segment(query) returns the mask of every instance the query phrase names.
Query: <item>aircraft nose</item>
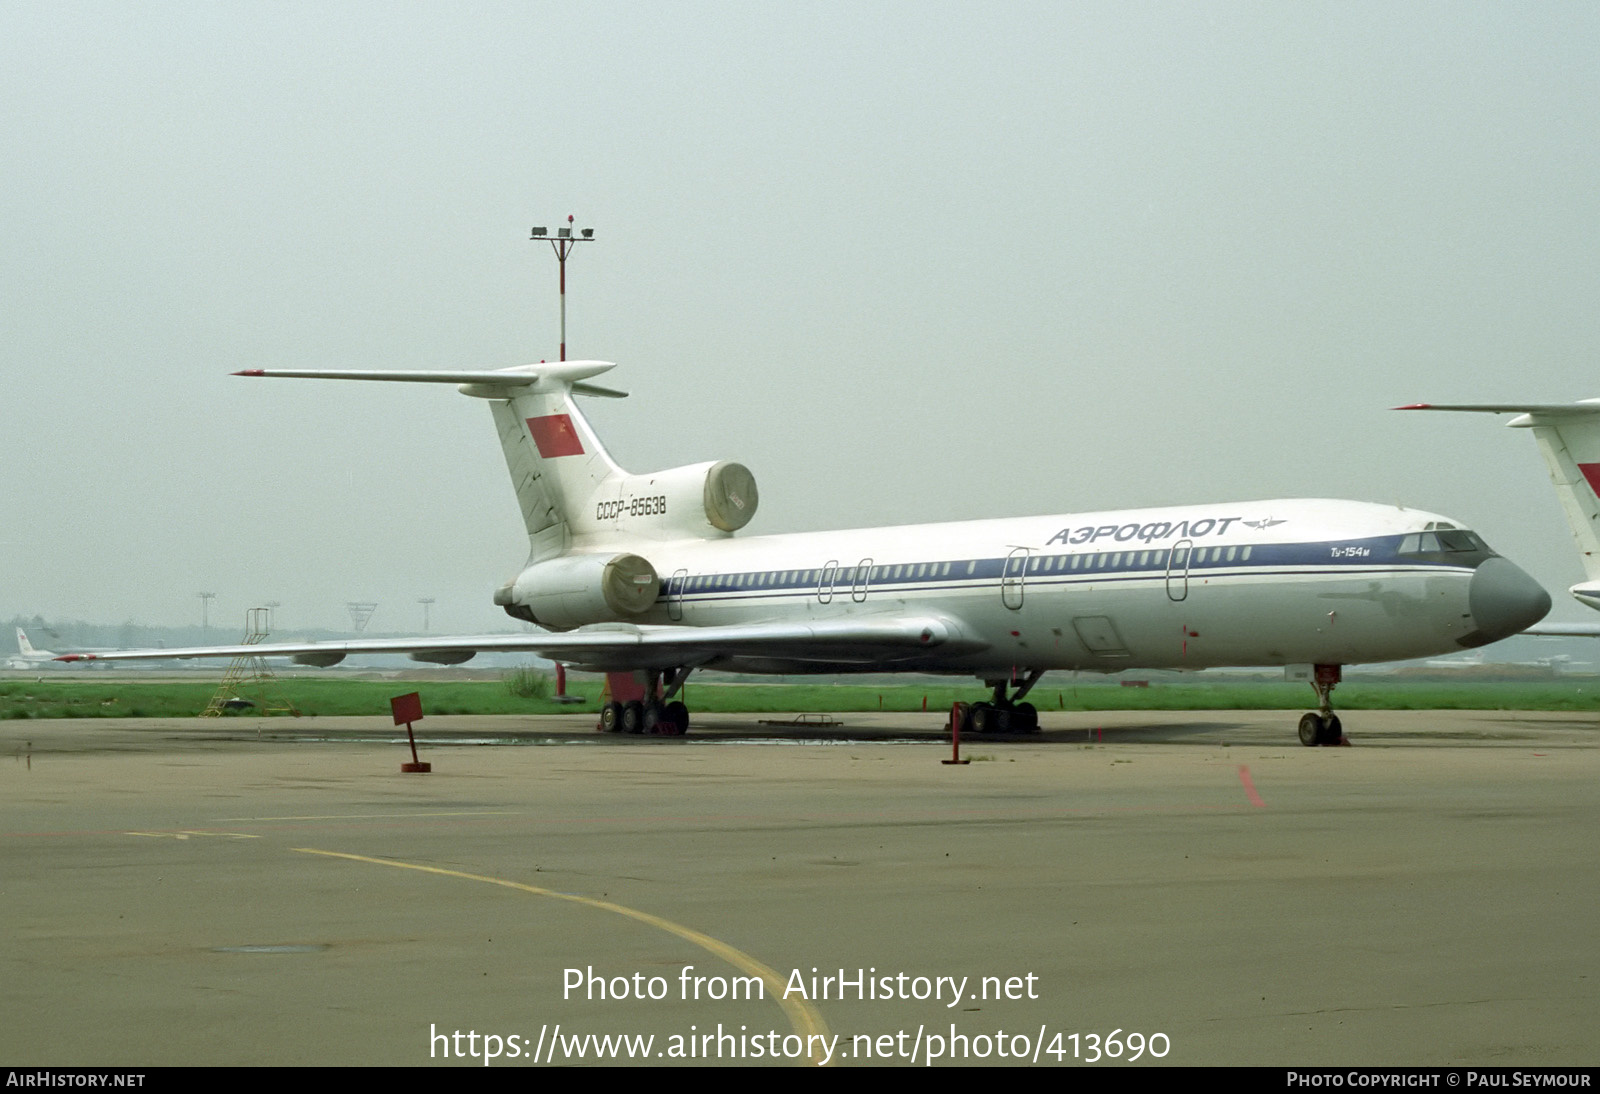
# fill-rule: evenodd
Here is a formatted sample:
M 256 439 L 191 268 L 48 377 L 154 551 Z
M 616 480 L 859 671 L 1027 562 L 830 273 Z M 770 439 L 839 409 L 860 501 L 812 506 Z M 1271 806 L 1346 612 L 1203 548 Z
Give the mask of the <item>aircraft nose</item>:
M 1475 646 L 1490 643 L 1517 633 L 1541 620 L 1551 608 L 1550 596 L 1536 581 L 1507 559 L 1497 556 L 1488 558 L 1478 566 L 1469 584 L 1467 604 L 1478 629 L 1460 641 L 1462 645 Z

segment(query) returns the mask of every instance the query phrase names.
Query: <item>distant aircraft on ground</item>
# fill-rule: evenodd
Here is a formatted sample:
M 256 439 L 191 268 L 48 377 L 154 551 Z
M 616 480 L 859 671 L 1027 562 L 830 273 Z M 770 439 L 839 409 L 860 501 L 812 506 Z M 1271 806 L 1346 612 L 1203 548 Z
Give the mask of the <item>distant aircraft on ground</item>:
M 1590 662 L 1576 662 L 1566 655 L 1555 655 L 1531 660 L 1486 662 L 1481 650 L 1453 657 L 1430 659 L 1423 662 L 1425 668 L 1457 671 L 1478 670 L 1498 671 L 1533 668 L 1549 670 L 1557 673 L 1568 672 L 1574 669 L 1587 667 Z
M 19 626 L 15 631 L 18 648 L 18 653 L 8 656 L 5 668 L 15 670 L 27 670 L 53 666 L 59 656 L 55 652 L 36 649 Z
M 1596 534 L 1600 516 L 1600 400 L 1585 400 L 1567 404 L 1412 404 L 1395 409 L 1518 414 L 1507 427 L 1531 429 L 1548 466 L 1558 496 L 1578 546 L 1586 580 L 1570 587 L 1569 594 L 1587 607 L 1600 610 L 1600 534 Z M 1600 623 L 1540 623 L 1526 629 L 1525 633 L 1543 636 L 1600 636 Z
M 677 695 L 694 669 L 783 674 L 899 671 L 975 675 L 993 696 L 968 708 L 963 729 L 1036 730 L 1038 714 L 1024 698 L 1047 670 L 1312 665 L 1319 709 L 1300 718 L 1299 737 L 1309 746 L 1343 739 L 1330 697 L 1345 664 L 1417 658 L 1479 646 L 1521 631 L 1547 613 L 1550 598 L 1530 577 L 1456 522 L 1419 510 L 1347 501 L 1293 499 L 737 538 L 757 509 L 752 473 L 736 462 L 703 463 L 650 474 L 629 474 L 615 464 L 578 408 L 575 395 L 620 397 L 625 394 L 590 382 L 614 366 L 607 362 L 567 361 L 476 372 L 252 370 L 238 375 L 456 384 L 463 395 L 488 400 L 529 538 L 528 562 L 493 598 L 512 617 L 548 628 L 544 633 L 173 649 L 105 654 L 101 658 L 284 656 L 326 667 L 353 653 L 408 653 L 416 660 L 453 665 L 489 649 L 528 651 L 587 671 L 642 674 L 643 700 L 607 704 L 601 722 L 606 729 L 682 733 L 690 713 Z
M 115 651 L 109 648 L 78 648 L 62 653 L 38 649 L 33 646 L 21 627 L 15 629 L 19 653 L 6 657 L 5 668 L 13 670 L 28 670 L 60 667 L 59 662 L 87 659 L 89 655 L 109 654 Z

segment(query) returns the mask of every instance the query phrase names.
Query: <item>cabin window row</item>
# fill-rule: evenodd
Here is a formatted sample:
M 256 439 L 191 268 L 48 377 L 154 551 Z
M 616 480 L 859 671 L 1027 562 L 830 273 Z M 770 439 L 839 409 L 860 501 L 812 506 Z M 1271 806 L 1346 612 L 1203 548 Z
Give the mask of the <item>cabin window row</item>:
M 866 571 L 867 584 L 979 576 L 980 561 L 991 577 L 1000 568 L 1006 575 L 1029 574 L 1051 574 L 1113 569 L 1167 569 L 1171 564 L 1179 567 L 1249 561 L 1253 548 L 1232 546 L 1087 553 L 1017 558 L 870 566 Z M 668 582 L 669 590 L 686 592 L 754 588 L 811 588 L 828 581 L 826 568 L 679 577 Z M 832 569 L 831 587 L 848 589 L 857 583 L 860 566 L 842 566 Z
M 1035 556 L 1029 559 L 1027 572 L 1031 574 L 1097 569 L 1145 568 L 1154 567 L 1166 569 L 1169 564 L 1178 566 L 1214 564 L 1250 560 L 1252 546 L 1217 547 L 1185 548 L 1046 556 Z

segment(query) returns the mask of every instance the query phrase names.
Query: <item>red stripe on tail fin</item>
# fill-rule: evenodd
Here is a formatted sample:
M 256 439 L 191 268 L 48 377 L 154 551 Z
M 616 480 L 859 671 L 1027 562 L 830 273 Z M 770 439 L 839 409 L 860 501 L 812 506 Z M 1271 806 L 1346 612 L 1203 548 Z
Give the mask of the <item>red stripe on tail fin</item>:
M 1591 489 L 1596 495 L 1600 497 L 1600 463 L 1578 463 L 1578 467 Z
M 554 414 L 525 420 L 541 457 L 550 458 L 586 454 L 569 415 L 565 414 Z

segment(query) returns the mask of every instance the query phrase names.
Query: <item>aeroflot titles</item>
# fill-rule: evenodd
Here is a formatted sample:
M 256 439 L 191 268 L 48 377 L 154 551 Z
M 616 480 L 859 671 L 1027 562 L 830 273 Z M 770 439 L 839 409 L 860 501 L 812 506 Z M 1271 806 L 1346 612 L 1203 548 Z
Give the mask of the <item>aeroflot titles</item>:
M 1084 526 L 1074 529 L 1070 527 L 1064 528 L 1049 539 L 1046 545 L 1058 543 L 1082 544 L 1095 542 L 1102 538 L 1109 537 L 1118 543 L 1136 540 L 1147 543 L 1158 539 L 1183 538 L 1198 538 L 1213 534 L 1222 535 L 1230 525 L 1242 518 L 1234 516 L 1226 518 L 1203 518 L 1192 521 L 1186 520 L 1175 523 L 1168 521 L 1151 522 L 1143 524 L 1136 522 L 1120 525 Z

